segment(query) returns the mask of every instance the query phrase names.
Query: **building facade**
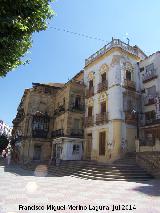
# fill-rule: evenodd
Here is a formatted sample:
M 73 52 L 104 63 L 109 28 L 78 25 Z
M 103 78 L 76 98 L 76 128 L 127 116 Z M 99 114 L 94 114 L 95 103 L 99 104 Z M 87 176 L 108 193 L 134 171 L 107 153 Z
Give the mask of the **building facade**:
M 13 121 L 14 126 L 13 131 L 13 137 L 16 142 L 16 146 L 20 156 L 23 161 L 43 161 L 56 158 L 63 160 L 79 160 L 83 159 L 90 160 L 95 160 L 101 162 L 112 162 L 122 157 L 127 153 L 131 153 L 141 149 L 149 150 L 153 144 L 155 150 L 160 149 L 160 51 L 148 57 L 145 54 L 138 46 L 131 46 L 118 39 L 111 39 L 113 40 L 86 60 L 84 70 L 80 72 L 65 84 L 46 84 L 34 83 L 32 89 L 26 89 L 19 106 L 16 118 Z M 136 140 L 139 139 L 138 148 Z M 147 145 L 151 146 L 148 149 Z
M 160 138 L 160 52 L 156 52 L 139 63 L 140 78 L 142 97 L 142 113 L 140 116 L 140 145 L 144 147 L 140 149 L 144 151 L 159 150 L 160 152 L 160 142 L 159 144 Z
M 52 133 L 53 141 L 52 152 L 52 156 L 56 156 L 56 158 L 58 158 L 62 160 L 81 160 L 82 158 L 83 152 L 84 130 L 83 125 L 84 127 L 84 90 L 83 75 L 83 71 L 81 71 L 59 91 L 57 92 L 56 97 L 55 103 L 54 120 L 54 130 Z M 56 154 L 54 154 L 54 151 L 56 151 Z
M 12 131 L 12 128 L 4 122 L 5 121 L 0 120 L 0 135 L 4 135 L 8 137 L 8 138 L 11 137 L 12 133 L 11 135 Z
M 13 121 L 13 139 L 15 143 L 15 149 L 19 157 L 22 162 L 39 161 L 48 161 L 52 158 L 54 158 L 57 152 L 58 157 L 64 159 L 69 158 L 69 152 L 68 150 L 72 147 L 74 156 L 78 155 L 80 160 L 82 157 L 82 145 L 83 131 L 82 127 L 83 125 L 84 101 L 83 93 L 84 95 L 83 74 L 83 70 L 72 79 L 72 80 L 65 84 L 55 83 L 46 84 L 34 83 L 32 89 L 26 89 L 23 96 L 20 104 L 18 108 L 16 117 Z
M 134 115 L 134 111 L 141 111 L 141 91 L 139 73 L 139 67 L 137 62 L 142 60 L 147 56 L 136 46 L 133 47 L 124 43 L 118 39 L 113 39 L 110 43 L 91 56 L 85 61 L 84 76 L 84 81 L 87 88 L 86 90 L 85 109 L 86 109 L 85 114 L 85 155 L 86 159 L 96 160 L 104 162 L 113 161 L 121 157 L 127 152 L 135 152 L 135 138 L 137 135 L 137 125 L 136 116 Z

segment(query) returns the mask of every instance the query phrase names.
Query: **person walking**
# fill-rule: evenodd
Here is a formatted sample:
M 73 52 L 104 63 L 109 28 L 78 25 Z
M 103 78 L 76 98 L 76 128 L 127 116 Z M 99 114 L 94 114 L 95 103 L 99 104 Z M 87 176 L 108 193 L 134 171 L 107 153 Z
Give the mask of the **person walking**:
M 11 160 L 11 151 L 9 150 L 7 154 L 7 164 L 9 167 Z

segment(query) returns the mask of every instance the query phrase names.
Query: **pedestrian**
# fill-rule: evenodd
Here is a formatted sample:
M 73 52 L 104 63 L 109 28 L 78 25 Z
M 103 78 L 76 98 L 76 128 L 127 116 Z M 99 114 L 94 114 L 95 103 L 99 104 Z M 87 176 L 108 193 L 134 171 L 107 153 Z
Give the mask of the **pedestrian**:
M 11 160 L 11 151 L 9 150 L 7 154 L 7 164 L 9 167 Z
M 6 158 L 6 153 L 5 148 L 2 152 L 2 157 L 5 158 Z

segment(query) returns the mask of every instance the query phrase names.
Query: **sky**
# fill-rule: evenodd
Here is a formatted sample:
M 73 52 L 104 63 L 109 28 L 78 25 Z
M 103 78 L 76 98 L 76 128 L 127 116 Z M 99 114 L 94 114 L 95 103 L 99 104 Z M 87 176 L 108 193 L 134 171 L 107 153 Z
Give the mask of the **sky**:
M 46 82 L 65 82 L 72 78 L 79 71 L 84 68 L 85 59 L 94 53 L 106 44 L 111 41 L 112 37 L 121 39 L 122 41 L 126 42 L 126 35 L 129 37 L 131 45 L 137 45 L 148 55 L 160 50 L 160 1 L 158 0 L 150 1 L 152 0 L 116 0 L 118 1 L 110 0 L 55 0 L 52 6 L 56 14 L 52 20 L 49 23 L 47 30 L 33 35 L 33 45 L 30 52 L 26 57 L 32 60 L 29 65 L 21 66 L 11 72 L 4 78 L 0 78 L 0 119 L 12 126 L 12 121 L 16 115 L 18 106 L 19 104 L 25 88 L 32 88 L 32 82 L 48 83 Z M 97 37 L 105 41 L 103 41 L 92 39 L 64 32 L 63 30 L 64 29 L 93 37 Z M 58 31 L 53 28 L 63 29 Z

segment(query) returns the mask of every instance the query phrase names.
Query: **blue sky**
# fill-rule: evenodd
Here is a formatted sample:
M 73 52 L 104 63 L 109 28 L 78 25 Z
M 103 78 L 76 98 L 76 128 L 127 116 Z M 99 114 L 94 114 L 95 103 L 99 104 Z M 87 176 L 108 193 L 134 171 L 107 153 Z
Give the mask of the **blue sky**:
M 150 54 L 160 49 L 160 29 L 159 25 L 160 19 L 160 1 L 156 0 L 152 1 L 148 0 L 136 0 L 132 1 L 126 0 L 119 0 L 115 1 L 111 0 L 56 0 L 52 5 L 57 15 L 50 21 L 49 26 L 65 29 L 103 39 L 109 42 L 112 37 L 126 41 L 125 34 L 128 33 L 131 45 L 137 44 L 146 54 Z M 33 46 L 31 49 L 31 53 L 27 57 L 31 59 L 31 63 L 28 65 L 19 67 L 19 68 L 11 72 L 4 78 L 0 78 L 0 118 L 10 125 L 12 125 L 12 121 L 16 114 L 17 108 L 25 88 L 29 88 L 32 86 L 32 82 L 65 82 L 73 76 L 84 67 L 84 60 L 103 46 L 105 45 L 105 42 L 85 38 L 60 31 L 60 32 L 51 28 L 46 31 L 41 32 L 33 35 Z

